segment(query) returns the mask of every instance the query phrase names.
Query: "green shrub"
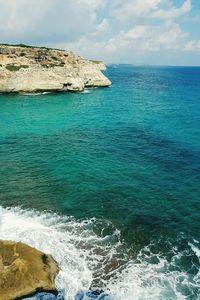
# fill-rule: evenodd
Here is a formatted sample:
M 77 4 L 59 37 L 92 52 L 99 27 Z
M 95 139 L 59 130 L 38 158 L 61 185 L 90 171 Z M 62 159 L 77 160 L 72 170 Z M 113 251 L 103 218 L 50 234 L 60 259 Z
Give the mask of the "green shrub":
M 29 68 L 29 66 L 27 65 L 17 65 L 19 66 L 10 64 L 6 66 L 6 69 L 13 72 L 19 71 L 21 68 Z

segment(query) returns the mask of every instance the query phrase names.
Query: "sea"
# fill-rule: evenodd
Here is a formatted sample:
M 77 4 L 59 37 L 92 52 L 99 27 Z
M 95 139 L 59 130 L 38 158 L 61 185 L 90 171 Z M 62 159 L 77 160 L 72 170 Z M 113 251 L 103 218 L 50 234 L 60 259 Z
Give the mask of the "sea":
M 59 264 L 60 271 L 56 279 L 56 288 L 65 290 L 66 300 L 73 300 L 79 292 L 85 294 L 89 290 L 103 291 L 99 299 L 126 300 L 149 300 L 200 299 L 200 67 L 162 67 L 119 65 L 109 65 L 105 74 L 112 80 L 112 87 L 89 89 L 81 93 L 25 94 L 21 95 L 7 94 L 0 94 L 0 239 L 21 241 L 53 256 Z

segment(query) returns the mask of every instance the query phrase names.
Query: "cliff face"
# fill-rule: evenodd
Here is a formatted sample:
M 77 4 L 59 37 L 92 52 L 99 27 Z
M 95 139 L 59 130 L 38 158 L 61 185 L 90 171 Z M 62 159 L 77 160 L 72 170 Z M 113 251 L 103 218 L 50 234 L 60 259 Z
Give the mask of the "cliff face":
M 99 87 L 108 86 L 112 83 L 105 77 L 101 71 L 105 70 L 106 66 L 102 63 L 97 61 L 90 61 L 74 54 L 75 53 L 55 49 L 31 47 L 19 46 L 14 46 L 0 45 L 0 92 L 40 92 L 63 91 L 81 91 L 88 87 Z

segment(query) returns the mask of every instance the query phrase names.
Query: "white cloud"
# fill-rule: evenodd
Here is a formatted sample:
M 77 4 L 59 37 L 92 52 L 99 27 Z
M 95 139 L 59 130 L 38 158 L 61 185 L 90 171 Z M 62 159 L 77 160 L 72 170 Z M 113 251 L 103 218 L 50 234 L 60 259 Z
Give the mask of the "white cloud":
M 0 42 L 23 43 L 61 47 L 75 51 L 80 54 L 89 58 L 103 59 L 107 61 L 122 61 L 133 62 L 136 56 L 145 58 L 150 54 L 156 57 L 165 52 L 178 54 L 184 52 L 188 54 L 192 52 L 196 53 L 200 52 L 200 37 L 198 36 L 199 28 L 191 38 L 189 33 L 183 30 L 181 25 L 185 19 L 188 25 L 192 16 L 196 20 L 199 16 L 197 11 L 192 15 L 192 0 L 179 0 L 179 7 L 174 0 L 63 0 L 0 0 Z
M 125 1 L 121 0 L 116 2 L 113 6 L 113 16 L 122 21 L 127 21 L 134 18 L 141 18 L 139 19 L 148 18 L 156 18 L 167 19 L 180 17 L 182 15 L 188 13 L 191 9 L 192 5 L 191 4 L 191 0 L 188 0 L 184 1 L 181 7 L 178 7 L 174 6 L 170 0 L 129 0 Z
M 91 33 L 93 36 L 99 36 L 103 34 L 107 31 L 108 31 L 110 26 L 108 20 L 104 18 L 101 23 L 96 26 L 95 31 Z
M 200 40 L 192 40 L 188 42 L 187 42 L 184 49 L 189 52 L 200 52 Z
M 168 10 L 160 9 L 152 13 L 152 17 L 164 19 L 170 19 L 177 18 L 183 15 L 189 13 L 192 7 L 191 0 L 186 0 L 180 8 L 177 8 L 173 6 L 171 6 Z
M 156 52 L 162 50 L 174 50 L 181 49 L 187 37 L 187 35 L 183 32 L 178 24 L 171 22 L 166 22 L 162 27 L 158 26 L 148 25 L 137 25 L 132 28 L 126 32 L 122 31 L 117 35 L 107 40 L 107 42 L 98 42 L 92 41 L 86 37 L 82 37 L 78 42 L 72 43 L 65 45 L 65 47 L 69 47 L 74 50 L 79 52 L 81 50 L 89 54 L 94 55 L 103 49 L 105 53 L 123 52 L 124 53 L 128 50 L 135 51 L 133 50 L 144 52 Z
M 107 0 L 78 0 L 74 1 L 62 0 L 47 0 L 43 1 L 39 0 L 0 0 L 0 40 L 26 40 L 34 40 L 47 42 L 62 41 L 77 38 L 81 35 L 90 32 L 96 25 L 96 16 L 98 9 L 103 8 Z
M 99 8 L 104 7 L 104 6 L 106 2 L 105 0 L 76 0 L 78 1 L 74 1 L 74 3 L 76 2 L 78 6 L 82 6 L 80 7 L 85 6 L 86 8 L 86 6 L 92 10 L 95 10 Z
M 125 1 L 117 1 L 114 3 L 112 12 L 113 16 L 117 18 L 118 20 L 125 21 L 132 19 L 130 18 L 139 17 L 143 17 L 148 14 L 157 9 L 158 9 L 159 4 L 164 0 L 129 0 Z

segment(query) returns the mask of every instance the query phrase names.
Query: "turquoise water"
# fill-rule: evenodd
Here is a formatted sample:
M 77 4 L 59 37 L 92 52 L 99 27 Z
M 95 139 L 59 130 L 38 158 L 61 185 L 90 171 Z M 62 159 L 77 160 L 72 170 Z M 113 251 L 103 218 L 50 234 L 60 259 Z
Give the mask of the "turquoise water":
M 52 242 L 61 235 L 57 245 L 65 240 L 65 248 L 57 259 L 63 262 L 63 257 L 67 258 L 63 268 L 71 268 L 70 278 L 67 286 L 63 276 L 58 280 L 58 285 L 70 290 L 68 299 L 72 299 L 76 291 L 92 286 L 105 289 L 116 299 L 199 299 L 200 280 L 199 276 L 200 258 L 200 74 L 200 68 L 166 67 L 137 67 L 122 65 L 109 67 L 106 73 L 114 84 L 109 88 L 91 89 L 84 93 L 74 94 L 18 95 L 0 95 L 0 167 L 1 171 L 0 184 L 0 238 L 10 238 L 24 241 L 53 253 Z M 47 234 L 43 245 L 42 230 L 47 231 L 50 226 L 52 231 Z M 67 248 L 69 243 L 73 245 L 73 251 Z M 35 232 L 35 236 L 30 238 L 31 231 Z M 85 252 L 84 260 L 80 259 Z M 83 281 L 86 276 L 89 282 Z M 79 264 L 72 268 L 78 260 Z M 13 226 L 12 219 L 16 222 Z

